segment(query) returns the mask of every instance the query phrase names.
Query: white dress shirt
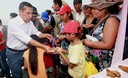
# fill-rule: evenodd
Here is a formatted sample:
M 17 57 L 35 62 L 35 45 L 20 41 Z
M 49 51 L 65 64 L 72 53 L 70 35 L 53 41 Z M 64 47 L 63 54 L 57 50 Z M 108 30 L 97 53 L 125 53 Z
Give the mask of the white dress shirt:
M 40 32 L 39 32 L 33 24 L 31 20 L 29 23 L 25 23 L 21 17 L 19 16 L 17 16 L 17 17 L 9 21 L 8 27 L 8 31 L 7 34 L 8 32 L 7 37 L 7 43 L 6 43 L 8 47 L 12 49 L 19 50 L 27 49 L 28 48 L 27 45 L 28 43 L 31 39 L 30 35 L 35 34 L 38 36 L 42 33 Z

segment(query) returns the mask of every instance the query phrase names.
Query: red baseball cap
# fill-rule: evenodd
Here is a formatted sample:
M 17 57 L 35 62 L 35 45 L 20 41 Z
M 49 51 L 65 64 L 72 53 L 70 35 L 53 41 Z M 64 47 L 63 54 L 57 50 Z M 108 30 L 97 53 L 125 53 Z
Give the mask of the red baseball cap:
M 66 5 L 68 6 L 65 6 L 61 7 L 60 11 L 56 12 L 59 14 L 63 14 L 67 12 L 71 13 L 72 11 L 70 7 L 71 6 Z
M 75 34 L 73 33 L 78 33 L 78 28 L 80 25 L 78 21 L 72 20 L 71 21 L 66 24 L 65 24 L 63 32 L 66 33 L 70 33 Z

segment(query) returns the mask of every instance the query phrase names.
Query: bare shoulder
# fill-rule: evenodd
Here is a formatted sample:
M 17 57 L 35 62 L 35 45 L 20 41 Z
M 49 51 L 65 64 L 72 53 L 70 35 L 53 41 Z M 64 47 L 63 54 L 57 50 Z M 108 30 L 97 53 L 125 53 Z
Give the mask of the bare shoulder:
M 115 22 L 119 23 L 121 21 L 115 16 L 113 15 L 109 17 L 107 21 L 108 22 Z

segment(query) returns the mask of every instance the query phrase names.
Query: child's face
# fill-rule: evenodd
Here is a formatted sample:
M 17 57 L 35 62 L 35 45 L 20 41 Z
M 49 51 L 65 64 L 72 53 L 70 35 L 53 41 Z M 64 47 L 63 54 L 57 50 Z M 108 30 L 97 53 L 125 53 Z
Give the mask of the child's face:
M 60 17 L 63 22 L 66 22 L 69 18 L 69 14 L 65 13 L 64 14 L 60 14 Z
M 66 33 L 65 34 L 68 41 L 72 41 L 74 39 L 74 35 L 76 34 Z

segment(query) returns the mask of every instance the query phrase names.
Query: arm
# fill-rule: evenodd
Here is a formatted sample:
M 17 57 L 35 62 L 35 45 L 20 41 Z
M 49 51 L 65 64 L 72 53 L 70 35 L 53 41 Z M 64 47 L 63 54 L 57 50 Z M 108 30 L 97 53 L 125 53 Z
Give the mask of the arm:
M 62 4 L 63 6 L 67 6 L 68 4 L 63 0 L 62 0 Z
M 64 56 L 62 52 L 59 52 L 60 56 L 62 57 L 64 61 L 70 68 L 74 68 L 75 66 L 75 64 L 70 63 L 68 59 Z
M 33 39 L 32 39 L 27 43 L 36 47 L 38 47 L 43 48 L 46 52 L 50 52 L 51 48 L 48 46 L 44 45 Z
M 25 59 L 24 60 L 24 69 L 27 69 L 27 63 Z
M 68 54 L 68 50 L 62 49 L 62 52 Z
M 25 30 L 22 30 L 20 26 L 14 26 L 14 25 L 12 22 L 8 27 L 8 31 L 16 38 L 25 44 L 29 44 L 37 47 L 41 47 L 42 48 L 46 50 L 44 51 L 48 52 L 50 49 L 51 48 L 38 42 L 33 39 L 27 34 L 25 34 L 27 33 L 23 31 Z M 43 34 L 39 32 L 38 31 L 33 25 L 31 28 L 30 26 L 30 29 L 33 35 L 34 34 L 35 34 L 39 36 L 40 38 L 47 37 L 50 39 L 51 39 L 51 35 L 47 34 Z
M 53 39 L 52 35 L 48 34 L 44 34 L 42 32 L 39 36 L 39 38 L 47 38 L 51 41 Z
M 119 21 L 114 17 L 109 18 L 106 22 L 105 25 L 103 32 L 103 40 L 101 41 L 96 42 L 88 41 L 86 38 L 83 42 L 84 44 L 90 47 L 100 49 L 111 49 L 115 44 L 116 39 L 118 32 L 119 25 Z
M 62 41 L 58 38 L 57 38 L 54 43 L 56 46 L 60 47 L 60 42 Z

